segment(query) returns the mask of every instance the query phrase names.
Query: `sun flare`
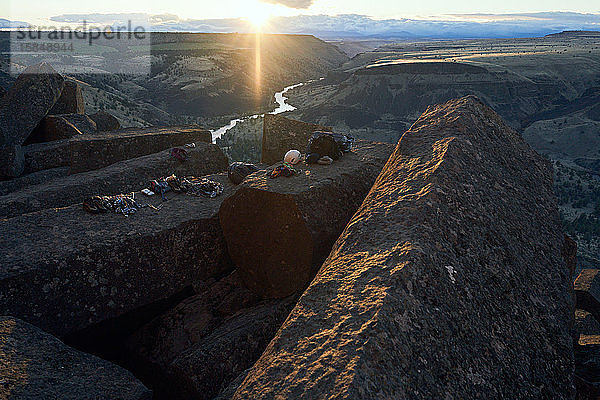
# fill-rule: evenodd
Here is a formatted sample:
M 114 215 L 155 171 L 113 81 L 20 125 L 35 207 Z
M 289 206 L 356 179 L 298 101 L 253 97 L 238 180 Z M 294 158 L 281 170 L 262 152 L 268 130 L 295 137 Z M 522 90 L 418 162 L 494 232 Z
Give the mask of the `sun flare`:
M 270 17 L 269 13 L 261 12 L 264 10 L 256 10 L 251 13 L 247 14 L 245 19 L 251 23 L 257 30 L 260 30 L 266 23 Z
M 244 19 L 251 23 L 256 30 L 258 31 L 262 29 L 272 15 L 272 9 L 267 5 L 260 3 L 254 3 L 248 2 L 245 8 L 244 13 Z

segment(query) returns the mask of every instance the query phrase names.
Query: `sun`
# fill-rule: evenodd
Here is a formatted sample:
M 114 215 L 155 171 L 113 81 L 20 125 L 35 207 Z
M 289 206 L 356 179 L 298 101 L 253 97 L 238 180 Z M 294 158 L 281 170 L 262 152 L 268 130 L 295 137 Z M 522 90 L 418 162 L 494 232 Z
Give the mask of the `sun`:
M 257 6 L 250 8 L 246 9 L 244 19 L 252 24 L 256 30 L 261 30 L 271 16 L 270 11 L 265 7 Z
M 266 14 L 262 14 L 257 12 L 258 13 L 256 13 L 252 15 L 247 15 L 246 18 L 257 30 L 260 30 L 266 23 L 270 17 L 270 16 Z

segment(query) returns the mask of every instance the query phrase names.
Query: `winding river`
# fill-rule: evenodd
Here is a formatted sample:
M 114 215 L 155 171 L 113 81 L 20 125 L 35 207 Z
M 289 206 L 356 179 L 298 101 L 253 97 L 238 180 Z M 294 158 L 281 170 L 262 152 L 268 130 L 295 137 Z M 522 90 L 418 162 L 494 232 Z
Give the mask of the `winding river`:
M 288 91 L 301 86 L 315 82 L 315 79 L 307 82 L 295 84 L 287 87 L 282 90 L 282 91 L 275 93 L 274 97 L 277 104 L 278 104 L 277 108 L 273 111 L 269 113 L 273 115 L 296 110 L 296 107 L 286 103 L 288 99 L 285 95 Z M 211 130 L 213 143 L 224 134 L 229 130 L 236 126 L 239 123 L 250 119 L 254 119 L 265 116 L 263 114 L 258 114 L 250 116 L 231 120 L 228 124 L 216 130 Z M 319 78 L 322 80 L 325 78 Z

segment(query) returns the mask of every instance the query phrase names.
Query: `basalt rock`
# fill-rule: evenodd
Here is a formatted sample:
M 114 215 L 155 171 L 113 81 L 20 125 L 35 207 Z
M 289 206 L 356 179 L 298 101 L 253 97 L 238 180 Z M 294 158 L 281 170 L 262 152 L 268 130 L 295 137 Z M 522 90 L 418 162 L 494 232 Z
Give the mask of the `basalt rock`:
M 0 220 L 0 257 L 3 261 L 0 271 L 0 315 L 12 315 L 35 325 L 48 332 L 61 337 L 170 297 L 192 286 L 197 282 L 224 275 L 232 269 L 217 214 L 221 201 L 234 190 L 224 173 L 207 176 L 222 183 L 225 189 L 223 195 L 211 199 L 175 193 L 164 203 L 159 196 L 146 197 L 138 192 L 135 198 L 142 204 L 151 204 L 155 207 L 144 207 L 128 217 L 111 213 L 96 215 L 86 213 L 80 204 L 62 208 L 41 211 L 13 218 Z M 69 193 L 69 188 L 62 186 L 62 193 Z
M 0 375 L 2 383 L 0 387 L 0 398 L 15 400 L 43 399 L 80 400 L 112 399 L 133 400 L 152 400 L 152 393 L 128 371 L 124 369 L 92 355 L 81 352 L 69 347 L 56 338 L 25 322 L 12 317 L 2 316 L 0 320 Z
M 357 143 L 354 150 L 328 166 L 313 164 L 309 165 L 297 164 L 298 176 L 271 179 L 263 172 L 254 173 L 246 178 L 234 195 L 224 201 L 219 214 L 231 256 L 245 285 L 263 298 L 283 298 L 302 290 L 306 286 L 329 252 L 331 247 L 367 194 L 393 149 L 391 144 L 361 142 Z
M 576 371 L 575 378 L 577 389 L 577 400 L 597 400 L 600 396 L 600 336 L 595 336 L 582 345 L 576 346 L 575 351 L 575 367 Z
M 307 146 L 310 136 L 316 131 L 331 131 L 332 129 L 328 127 L 293 120 L 277 115 L 266 114 L 264 118 L 262 148 L 261 163 L 269 165 L 282 161 L 287 151 L 294 149 L 304 152 Z
M 128 342 L 129 356 L 130 362 L 138 375 L 144 376 L 147 381 L 154 382 L 159 393 L 165 394 L 173 390 L 173 383 L 171 378 L 167 376 L 167 370 L 170 364 L 178 355 L 194 346 L 221 324 L 228 317 L 232 316 L 241 309 L 256 305 L 260 299 L 247 289 L 242 286 L 236 270 L 231 275 L 217 281 L 200 282 L 194 286 L 197 294 L 187 299 L 165 314 L 156 318 L 131 336 Z
M 96 122 L 99 131 L 103 132 L 117 130 L 121 128 L 121 125 L 119 121 L 116 117 L 109 113 L 104 111 L 99 111 L 89 116 Z
M 576 333 L 578 343 L 583 344 L 589 341 L 591 338 L 596 337 L 600 338 L 600 321 L 596 320 L 592 314 L 584 310 L 577 309 L 575 312 L 574 325 L 574 330 Z
M 0 146 L 0 180 L 14 178 L 20 176 L 23 172 L 25 168 L 25 156 L 22 147 L 16 144 L 7 144 L 9 145 Z
M 77 82 L 68 79 L 65 80 L 63 89 L 61 94 L 54 106 L 50 111 L 49 114 L 53 115 L 68 114 L 85 114 L 85 105 L 81 88 Z
M 198 126 L 191 125 L 189 126 L 170 127 L 134 128 L 125 129 L 108 133 L 102 133 L 74 138 L 70 143 L 71 161 L 70 159 L 71 174 L 99 169 L 116 162 L 159 152 L 169 148 L 197 142 L 212 143 L 211 132 Z
M 102 169 L 73 175 L 26 188 L 20 191 L 4 196 L 0 196 L 0 218 L 9 218 L 23 214 L 51 208 L 64 207 L 75 204 L 79 204 L 87 197 L 97 195 L 112 195 L 137 191 L 147 187 L 151 179 L 156 179 L 174 174 L 178 176 L 201 176 L 228 170 L 228 161 L 224 154 L 216 145 L 205 143 L 197 143 L 196 148 L 188 150 L 188 159 L 183 162 L 172 157 L 169 150 L 116 163 Z
M 600 270 L 596 269 L 583 269 L 573 284 L 575 292 L 577 308 L 585 310 L 592 314 L 600 322 Z
M 293 297 L 281 300 L 267 300 L 253 307 L 242 310 L 228 319 L 210 334 L 179 355 L 170 366 L 169 371 L 174 383 L 173 388 L 173 393 L 177 393 L 176 398 L 185 399 L 212 399 L 242 372 L 253 365 L 263 352 L 289 313 L 295 303 Z
M 358 212 L 354 215 L 316 276 L 274 338 L 235 393 L 233 399 L 320 398 L 372 399 L 377 398 L 423 399 L 478 398 L 570 398 L 574 397 L 573 352 L 569 326 L 573 304 L 567 288 L 571 283 L 561 252 L 564 240 L 552 180 L 551 165 L 536 153 L 489 108 L 472 96 L 429 108 L 402 138 Z
M 68 167 L 59 167 L 24 175 L 14 179 L 4 181 L 0 181 L 0 197 L 16 191 L 21 190 L 27 187 L 51 181 L 58 178 L 62 178 L 68 175 Z
M 25 144 L 44 142 L 48 142 L 65 139 L 68 139 L 86 134 L 86 135 L 95 133 L 97 130 L 96 124 L 89 116 L 81 114 L 65 114 L 61 115 L 49 115 L 44 118 L 28 138 Z
M 31 173 L 51 169 L 70 166 L 71 160 L 70 140 L 66 139 L 42 143 L 33 143 L 23 147 L 25 162 L 25 173 Z
M 64 80 L 49 64 L 43 63 L 29 67 L 21 74 L 5 96 L 0 99 L 0 146 L 7 145 L 22 145 L 27 138 L 42 119 L 47 115 L 58 99 L 63 88 Z

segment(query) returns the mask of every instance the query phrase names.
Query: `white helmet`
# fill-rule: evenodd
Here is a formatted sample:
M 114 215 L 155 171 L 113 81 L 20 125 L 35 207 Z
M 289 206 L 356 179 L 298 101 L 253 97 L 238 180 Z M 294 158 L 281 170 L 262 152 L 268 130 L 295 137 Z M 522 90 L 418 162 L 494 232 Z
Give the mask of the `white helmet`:
M 291 150 L 286 153 L 284 157 L 284 161 L 293 165 L 299 163 L 301 160 L 301 153 L 297 150 Z

